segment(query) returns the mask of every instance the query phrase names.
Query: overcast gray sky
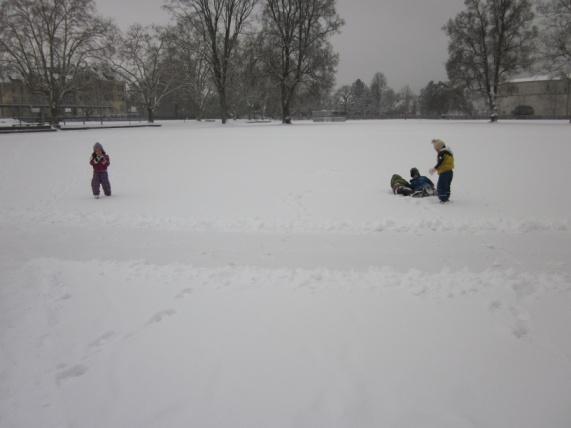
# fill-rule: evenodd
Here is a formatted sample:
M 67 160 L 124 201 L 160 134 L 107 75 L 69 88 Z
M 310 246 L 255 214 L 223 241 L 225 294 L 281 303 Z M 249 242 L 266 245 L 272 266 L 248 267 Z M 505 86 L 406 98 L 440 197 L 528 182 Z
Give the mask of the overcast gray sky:
M 332 41 L 340 57 L 337 78 L 337 85 L 348 84 L 360 77 L 368 84 L 376 71 L 382 71 L 387 77 L 389 85 L 397 90 L 408 83 L 417 92 L 431 80 L 442 80 L 446 78 L 444 63 L 447 57 L 447 40 L 441 28 L 449 18 L 457 14 L 463 7 L 463 0 L 337 0 L 337 11 L 346 22 L 340 35 L 336 35 Z M 168 22 L 170 16 L 161 8 L 163 0 L 96 0 L 99 11 L 102 15 L 113 17 L 123 29 L 136 22 L 164 24 Z

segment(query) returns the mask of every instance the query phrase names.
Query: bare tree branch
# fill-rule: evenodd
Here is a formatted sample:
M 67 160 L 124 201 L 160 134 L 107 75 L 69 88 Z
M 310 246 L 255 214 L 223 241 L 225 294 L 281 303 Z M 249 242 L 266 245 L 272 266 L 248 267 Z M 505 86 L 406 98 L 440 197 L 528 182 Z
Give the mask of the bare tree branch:
M 332 71 L 337 62 L 337 56 L 332 53 L 331 46 L 328 41 L 329 36 L 338 32 L 344 21 L 337 15 L 335 8 L 335 0 L 265 0 L 263 15 L 263 30 L 265 41 L 263 53 L 268 72 L 275 82 L 279 85 L 280 91 L 282 115 L 282 122 L 290 123 L 290 110 L 298 89 L 300 85 L 314 83 L 321 78 L 325 80 L 324 72 Z
M 5 0 L 0 5 L 0 61 L 15 73 L 32 91 L 44 94 L 48 100 L 50 111 L 50 119 L 53 124 L 58 125 L 61 104 L 66 95 L 78 89 L 82 83 L 81 75 L 88 70 L 92 62 L 105 47 L 104 42 L 105 36 L 110 30 L 113 24 L 95 16 L 95 4 L 93 0 Z
M 232 57 L 237 45 L 239 37 L 245 30 L 249 18 L 258 0 L 170 0 L 167 7 L 176 18 L 178 22 L 189 22 L 200 36 L 205 46 L 204 57 L 210 68 L 212 79 L 217 91 L 220 105 L 222 123 L 226 123 L 228 116 L 227 86 L 232 68 Z
M 505 78 L 531 66 L 537 30 L 533 25 L 534 16 L 530 0 L 465 0 L 465 9 L 443 27 L 449 38 L 449 58 L 446 65 L 449 78 L 455 85 L 463 84 L 467 88 L 478 90 L 488 101 L 491 121 L 497 120 L 496 98 L 499 86 Z

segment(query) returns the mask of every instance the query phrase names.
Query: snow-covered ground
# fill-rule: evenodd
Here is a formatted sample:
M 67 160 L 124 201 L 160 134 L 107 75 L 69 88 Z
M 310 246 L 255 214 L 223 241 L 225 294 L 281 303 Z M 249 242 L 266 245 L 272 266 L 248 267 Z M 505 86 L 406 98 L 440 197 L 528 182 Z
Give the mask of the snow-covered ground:
M 0 127 L 17 126 L 20 124 L 20 121 L 16 119 L 8 118 L 4 118 L 0 117 Z
M 571 155 L 571 126 L 565 122 L 532 122 L 374 121 L 284 126 L 273 124 L 164 123 L 164 127 L 1 136 L 0 210 L 0 427 L 431 427 L 566 428 L 571 427 L 571 264 L 571 198 L 567 193 Z M 427 172 L 436 157 L 429 140 L 436 137 L 446 140 L 457 154 L 452 203 L 441 206 L 434 198 L 416 199 L 393 196 L 388 185 L 393 172 L 407 176 L 411 166 Z M 110 177 L 114 196 L 97 200 L 91 197 L 89 155 L 95 141 L 100 141 L 111 156 Z

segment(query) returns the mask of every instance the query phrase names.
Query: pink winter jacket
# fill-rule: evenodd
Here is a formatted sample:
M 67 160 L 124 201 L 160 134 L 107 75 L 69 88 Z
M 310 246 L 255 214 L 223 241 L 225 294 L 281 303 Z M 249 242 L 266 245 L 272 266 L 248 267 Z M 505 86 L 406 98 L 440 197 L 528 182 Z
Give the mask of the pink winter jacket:
M 104 152 L 102 157 L 98 160 L 94 153 L 93 154 L 90 161 L 90 165 L 92 165 L 94 170 L 94 172 L 106 172 L 108 167 L 110 164 L 110 160 L 109 156 L 105 153 Z

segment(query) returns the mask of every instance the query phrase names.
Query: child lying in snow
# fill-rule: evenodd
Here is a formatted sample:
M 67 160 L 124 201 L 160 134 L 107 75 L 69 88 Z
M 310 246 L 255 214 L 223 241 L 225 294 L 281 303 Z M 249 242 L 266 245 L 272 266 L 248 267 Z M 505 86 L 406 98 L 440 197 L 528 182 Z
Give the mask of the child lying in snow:
M 410 172 L 411 178 L 410 184 L 414 194 L 410 195 L 414 197 L 418 197 L 435 196 L 435 187 L 433 182 L 429 178 L 425 176 L 421 176 L 417 168 L 412 168 Z
M 398 174 L 394 174 L 391 179 L 391 186 L 394 194 L 398 194 L 406 196 L 419 197 L 433 196 L 435 193 L 434 185 L 432 181 L 425 176 L 421 176 L 417 168 L 412 168 L 410 172 L 411 176 L 411 180 L 410 183 L 399 175 Z
M 410 196 L 413 192 L 412 188 L 409 182 L 397 174 L 394 174 L 391 179 L 391 187 L 395 195 L 397 194 L 406 196 Z

